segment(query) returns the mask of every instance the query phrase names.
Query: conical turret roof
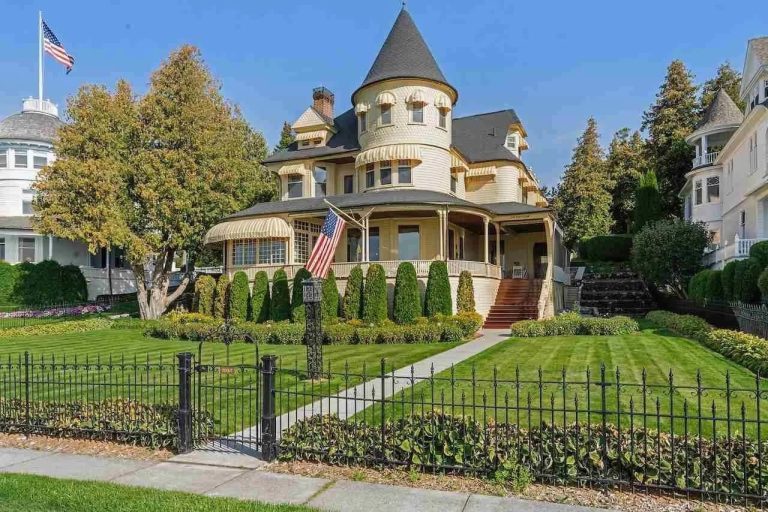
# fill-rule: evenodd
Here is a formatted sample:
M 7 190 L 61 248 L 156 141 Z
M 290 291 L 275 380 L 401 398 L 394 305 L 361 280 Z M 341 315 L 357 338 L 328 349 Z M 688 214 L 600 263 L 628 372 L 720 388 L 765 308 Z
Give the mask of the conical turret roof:
M 455 90 L 447 81 L 408 11 L 404 7 L 400 12 L 392 28 L 367 75 L 358 90 L 368 85 L 388 79 L 399 78 L 419 78 L 431 80 L 444 84 Z
M 717 128 L 732 126 L 737 126 L 742 123 L 744 118 L 743 114 L 735 103 L 725 91 L 724 89 L 720 89 L 717 93 L 715 97 L 705 111 L 700 121 L 692 135 L 707 132 Z

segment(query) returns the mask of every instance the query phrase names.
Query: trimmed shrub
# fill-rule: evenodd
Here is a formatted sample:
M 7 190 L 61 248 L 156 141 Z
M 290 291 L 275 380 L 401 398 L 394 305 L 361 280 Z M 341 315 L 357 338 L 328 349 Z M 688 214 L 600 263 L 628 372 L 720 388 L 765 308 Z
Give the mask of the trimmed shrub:
M 472 275 L 469 271 L 465 270 L 460 273 L 457 294 L 457 312 L 475 312 L 475 300 Z
M 248 278 L 246 272 L 239 271 L 234 274 L 230 287 L 228 298 L 228 307 L 230 318 L 238 320 L 248 320 L 248 315 L 250 294 Z
M 744 260 L 737 261 L 735 266 L 734 273 L 732 295 L 731 300 L 738 301 L 742 301 L 742 293 L 744 281 L 744 275 L 746 268 L 747 262 L 748 261 Z
M 214 318 L 227 318 L 229 301 L 230 285 L 230 281 L 227 275 L 225 273 L 219 277 L 216 284 L 214 302 Z
M 363 297 L 363 291 L 364 289 L 362 268 L 357 264 L 350 272 L 348 278 L 342 303 L 342 316 L 347 320 L 359 319 L 362 317 Z
M 413 265 L 409 262 L 401 262 L 398 267 L 395 282 L 393 302 L 393 318 L 396 323 L 401 324 L 413 323 L 420 315 L 421 311 L 420 295 L 416 271 Z
M 303 300 L 303 281 L 312 277 L 309 271 L 302 267 L 296 273 L 293 280 L 293 285 L 291 295 L 291 300 L 290 313 L 292 321 L 298 323 L 305 323 L 306 312 Z
M 657 325 L 674 331 L 678 334 L 695 339 L 700 340 L 710 332 L 712 328 L 704 319 L 694 315 L 682 315 L 658 310 L 649 312 L 646 316 L 646 319 Z
M 195 280 L 195 286 L 193 304 L 193 310 L 204 315 L 213 316 L 214 306 L 214 302 L 216 283 L 215 279 L 209 275 L 203 275 Z
M 332 269 L 330 269 L 323 282 L 322 287 L 322 317 L 323 321 L 329 321 L 334 322 L 338 320 L 339 308 L 339 293 L 335 275 Z
M 725 300 L 734 300 L 735 295 L 734 292 L 734 282 L 736 266 L 737 261 L 731 261 L 724 266 L 721 277 L 721 281 L 723 290 L 723 296 Z
M 60 279 L 61 301 L 65 303 L 84 302 L 88 300 L 87 283 L 79 267 L 72 265 L 66 265 L 61 267 L 60 272 Z
M 632 237 L 628 235 L 600 235 L 579 242 L 579 255 L 584 259 L 588 261 L 614 261 L 618 262 L 629 261 L 632 247 Z
M 762 298 L 764 303 L 768 301 L 768 267 L 766 267 L 760 275 L 758 281 L 758 287 L 760 290 Z
M 624 316 L 616 316 L 607 318 L 591 317 L 584 317 L 576 312 L 566 312 L 552 318 L 540 320 L 528 320 L 517 322 L 511 326 L 511 336 L 518 337 L 562 336 L 579 335 L 589 335 L 602 336 L 627 334 L 639 331 L 639 325 L 635 320 Z
M 281 268 L 276 271 L 273 276 L 272 291 L 272 295 L 270 305 L 270 317 L 272 321 L 278 322 L 290 319 L 290 295 L 287 276 L 285 270 Z
M 762 268 L 768 267 L 768 241 L 762 241 L 755 244 L 751 246 L 749 253 L 749 257 L 757 259 L 760 264 Z
M 708 277 L 706 288 L 706 293 L 705 297 L 709 300 L 720 300 L 724 299 L 724 295 L 722 283 L 722 276 L 723 272 L 720 270 L 711 270 Z
M 263 323 L 270 319 L 270 302 L 269 279 L 266 271 L 260 271 L 255 274 L 252 294 L 251 297 L 251 317 L 254 322 Z
M 13 265 L 5 261 L 0 260 L 0 304 L 8 304 L 14 302 L 14 294 L 16 283 L 18 279 L 18 265 Z
M 758 280 L 764 268 L 758 259 L 751 257 L 745 261 L 744 268 L 742 275 L 742 279 L 740 299 L 742 302 L 749 303 L 758 302 L 760 299 L 760 291 L 758 287 Z
M 451 294 L 450 285 L 448 277 L 447 265 L 445 261 L 436 260 L 431 262 L 429 270 L 424 303 L 424 316 L 431 317 L 438 315 L 443 315 L 450 316 L 452 313 Z
M 363 313 L 362 317 L 363 321 L 369 324 L 377 324 L 387 320 L 387 297 L 386 276 L 384 268 L 379 264 L 374 263 L 369 266 L 366 276 L 363 304 Z
M 698 301 L 703 301 L 706 297 L 706 293 L 709 277 L 710 270 L 702 270 L 693 276 L 690 280 L 688 290 L 688 298 Z
M 480 329 L 483 323 L 483 317 L 477 312 L 461 311 L 451 318 L 461 328 L 465 338 L 470 338 Z

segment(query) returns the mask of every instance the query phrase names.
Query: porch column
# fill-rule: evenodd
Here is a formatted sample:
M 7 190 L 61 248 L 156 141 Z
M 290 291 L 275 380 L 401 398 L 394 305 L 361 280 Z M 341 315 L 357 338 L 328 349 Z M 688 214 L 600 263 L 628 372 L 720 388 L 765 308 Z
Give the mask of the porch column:
M 288 257 L 288 262 L 291 266 L 295 264 L 295 232 L 293 222 L 291 222 L 291 234 L 288 240 L 288 245 L 287 249 Z
M 501 235 L 500 230 L 500 223 L 494 223 L 496 234 L 496 264 L 500 267 L 502 266 L 502 262 L 500 250 L 500 239 Z
M 444 214 L 443 210 L 438 210 L 439 230 L 439 260 L 445 260 L 445 253 L 444 248 L 445 250 L 444 233 Z
M 365 217 L 363 224 L 364 228 L 363 233 L 363 239 L 362 244 L 363 242 L 362 258 L 364 262 L 369 262 L 369 218 Z
M 48 235 L 48 258 L 49 260 L 53 260 L 53 239 L 52 235 Z
M 483 217 L 484 231 L 484 263 L 489 264 L 489 246 L 488 248 L 489 240 L 489 217 Z
M 707 135 L 703 135 L 701 139 L 702 149 L 701 153 L 702 155 L 702 161 L 699 163 L 703 164 L 706 163 L 707 146 L 708 144 L 707 139 Z

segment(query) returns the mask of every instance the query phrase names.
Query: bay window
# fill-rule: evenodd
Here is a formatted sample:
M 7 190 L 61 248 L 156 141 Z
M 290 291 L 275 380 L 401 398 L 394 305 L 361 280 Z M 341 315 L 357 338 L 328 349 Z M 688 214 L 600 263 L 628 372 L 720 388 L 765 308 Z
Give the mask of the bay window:
M 36 169 L 41 169 L 47 165 L 47 159 L 45 156 L 37 155 L 33 155 L 33 168 Z
M 697 180 L 695 183 L 695 188 L 694 186 L 695 194 L 695 205 L 701 205 L 703 201 L 703 197 L 702 184 L 701 180 Z
M 368 164 L 366 167 L 366 172 L 365 176 L 366 182 L 366 188 L 370 188 L 374 187 L 375 183 L 375 175 L 374 164 Z
M 706 182 L 707 186 L 707 201 L 708 203 L 720 201 L 720 182 L 719 177 L 715 176 L 707 178 Z
M 380 167 L 380 177 L 381 185 L 390 185 L 392 182 L 392 171 L 391 162 L 387 161 L 385 162 L 381 162 Z
M 420 259 L 420 237 L 419 226 L 414 226 L 402 225 L 398 227 L 398 258 L 401 260 L 416 260 Z

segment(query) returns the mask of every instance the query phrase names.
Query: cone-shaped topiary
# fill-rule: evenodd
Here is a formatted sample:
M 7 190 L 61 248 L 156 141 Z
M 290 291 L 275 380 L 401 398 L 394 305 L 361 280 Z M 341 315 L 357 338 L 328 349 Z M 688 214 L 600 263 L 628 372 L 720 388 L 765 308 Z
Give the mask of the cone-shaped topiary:
M 270 302 L 269 279 L 266 271 L 259 271 L 255 275 L 251 300 L 251 309 L 253 322 L 262 323 L 270 320 Z
M 227 318 L 230 287 L 230 280 L 226 274 L 222 274 L 219 278 L 216 285 L 214 304 L 214 317 L 219 318 Z
M 399 324 L 413 323 L 421 314 L 421 302 L 416 271 L 413 265 L 409 262 L 401 262 L 398 267 L 395 282 L 393 302 L 393 320 Z
M 387 299 L 386 276 L 384 269 L 380 264 L 371 264 L 367 271 L 365 285 L 363 304 L 363 321 L 370 324 L 377 324 L 386 320 L 388 316 L 387 311 Z
M 424 315 L 428 317 L 433 317 L 439 314 L 450 316 L 452 312 L 451 296 L 450 285 L 448 277 L 447 265 L 445 261 L 435 260 L 430 264 L 424 302 Z
M 338 319 L 339 305 L 339 293 L 334 272 L 331 268 L 323 281 L 322 290 L 322 317 L 323 321 L 334 321 Z
M 361 319 L 362 315 L 363 293 L 364 286 L 363 283 L 363 274 L 361 266 L 357 265 L 350 272 L 347 282 L 342 302 L 342 314 L 345 320 Z
M 248 320 L 248 314 L 250 294 L 248 278 L 246 272 L 239 271 L 234 274 L 230 287 L 228 305 L 230 318 L 240 320 Z
M 721 278 L 724 299 L 729 301 L 731 300 L 735 300 L 734 289 L 734 282 L 736 266 L 737 261 L 731 261 L 724 266 Z
M 273 274 L 272 294 L 270 306 L 270 316 L 273 321 L 282 321 L 290 319 L 290 295 L 287 276 L 284 269 L 279 269 Z
M 460 273 L 457 294 L 457 312 L 475 312 L 475 300 L 472 275 L 469 271 L 465 270 Z
M 195 280 L 195 288 L 193 302 L 193 311 L 206 315 L 213 316 L 213 307 L 216 283 L 213 277 L 209 275 L 203 275 Z
M 303 282 L 312 277 L 309 271 L 302 267 L 296 273 L 293 280 L 293 286 L 291 298 L 291 321 L 296 322 L 303 323 L 306 317 L 306 313 L 303 298 Z

